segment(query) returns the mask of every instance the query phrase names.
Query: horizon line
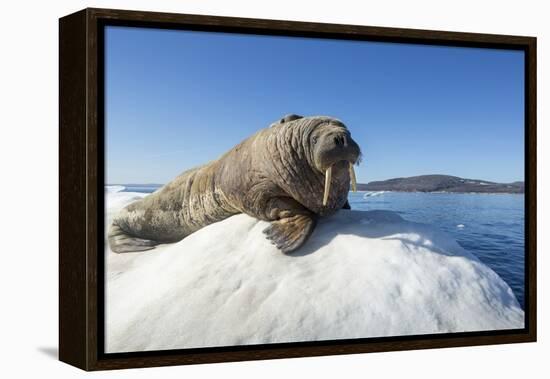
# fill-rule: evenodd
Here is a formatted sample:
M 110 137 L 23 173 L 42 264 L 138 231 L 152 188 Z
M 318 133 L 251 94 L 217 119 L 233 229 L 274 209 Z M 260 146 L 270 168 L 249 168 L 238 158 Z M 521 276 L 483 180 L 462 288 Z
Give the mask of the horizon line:
M 464 177 L 455 175 L 443 174 L 421 174 L 423 175 L 401 176 L 391 177 L 384 179 L 379 179 L 371 180 L 366 182 L 358 181 L 357 184 L 368 184 L 372 182 L 387 181 L 387 180 L 407 178 L 411 178 L 423 176 L 443 176 L 456 177 L 461 179 L 474 180 L 493 183 L 498 184 L 508 184 L 521 182 L 525 182 L 525 179 L 516 180 L 504 182 L 500 182 L 489 180 L 473 178 Z M 113 185 L 124 185 L 147 186 L 161 186 L 166 184 L 171 181 L 164 183 L 146 182 L 142 183 L 133 181 L 135 182 L 125 182 L 107 183 L 103 184 L 108 186 Z

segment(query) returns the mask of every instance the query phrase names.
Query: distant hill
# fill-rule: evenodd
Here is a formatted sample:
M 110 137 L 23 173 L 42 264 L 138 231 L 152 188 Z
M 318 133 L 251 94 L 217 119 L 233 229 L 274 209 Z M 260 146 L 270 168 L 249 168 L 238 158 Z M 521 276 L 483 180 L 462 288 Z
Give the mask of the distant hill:
M 475 192 L 476 193 L 524 193 L 524 182 L 502 183 L 497 183 L 483 180 L 473 179 L 467 179 L 454 176 L 442 175 L 422 175 L 413 177 L 401 178 L 397 178 L 381 181 L 375 181 L 364 184 L 359 182 L 356 189 L 366 191 L 390 191 L 413 192 L 442 192 L 465 193 Z

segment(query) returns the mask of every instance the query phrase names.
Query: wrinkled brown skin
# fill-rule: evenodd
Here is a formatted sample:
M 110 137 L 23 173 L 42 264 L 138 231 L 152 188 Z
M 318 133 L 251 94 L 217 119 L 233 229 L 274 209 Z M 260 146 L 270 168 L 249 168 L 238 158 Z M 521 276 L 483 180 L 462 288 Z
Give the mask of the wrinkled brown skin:
M 292 252 L 303 245 L 314 229 L 318 217 L 327 216 L 348 205 L 347 199 L 350 183 L 348 162 L 356 163 L 360 155 L 360 149 L 352 139 L 346 127 L 337 119 L 322 116 L 302 118 L 294 115 L 289 115 L 267 128 L 261 130 L 232 149 L 218 159 L 203 166 L 186 171 L 154 193 L 124 208 L 115 216 L 107 237 L 113 252 L 143 251 L 151 249 L 157 244 L 175 242 L 208 225 L 239 213 L 244 213 L 258 219 L 272 222 L 263 232 L 284 253 Z M 326 169 L 333 164 L 331 189 L 326 206 L 322 204 Z

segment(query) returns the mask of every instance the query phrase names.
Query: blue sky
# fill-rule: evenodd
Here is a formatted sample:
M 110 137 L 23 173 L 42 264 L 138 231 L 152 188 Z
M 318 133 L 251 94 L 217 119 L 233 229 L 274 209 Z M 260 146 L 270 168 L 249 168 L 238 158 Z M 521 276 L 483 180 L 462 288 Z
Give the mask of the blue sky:
M 315 39 L 115 27 L 106 29 L 106 105 L 106 183 L 165 183 L 187 169 L 217 158 L 234 145 L 288 113 L 304 115 L 329 115 L 342 119 L 364 152 L 364 160 L 356 170 L 359 182 L 436 173 L 503 182 L 524 180 L 524 139 L 523 52 L 517 51 Z

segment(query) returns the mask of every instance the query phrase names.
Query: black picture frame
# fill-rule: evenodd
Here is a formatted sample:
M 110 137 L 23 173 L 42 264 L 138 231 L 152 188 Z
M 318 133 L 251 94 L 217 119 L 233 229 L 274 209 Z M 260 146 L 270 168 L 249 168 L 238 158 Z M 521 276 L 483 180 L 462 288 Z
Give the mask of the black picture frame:
M 59 186 L 59 360 L 86 370 L 97 370 L 312 356 L 526 342 L 536 342 L 536 115 L 536 38 L 528 37 L 421 30 L 300 22 L 88 8 L 59 19 L 59 167 L 60 171 Z M 104 82 L 104 29 L 108 24 L 138 27 L 339 39 L 520 50 L 525 52 L 525 229 L 525 328 L 511 330 L 323 341 L 143 352 L 104 354 L 103 350 L 104 274 L 103 269 L 104 213 Z

